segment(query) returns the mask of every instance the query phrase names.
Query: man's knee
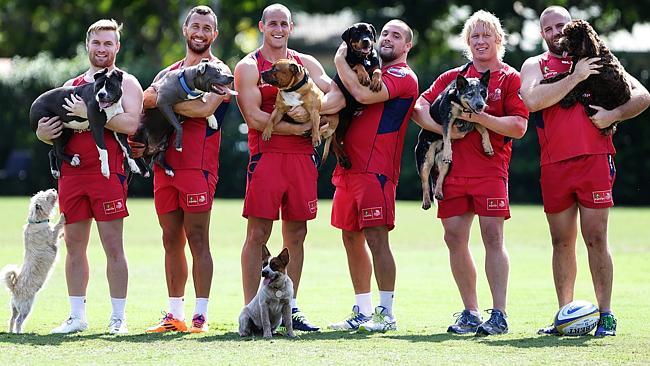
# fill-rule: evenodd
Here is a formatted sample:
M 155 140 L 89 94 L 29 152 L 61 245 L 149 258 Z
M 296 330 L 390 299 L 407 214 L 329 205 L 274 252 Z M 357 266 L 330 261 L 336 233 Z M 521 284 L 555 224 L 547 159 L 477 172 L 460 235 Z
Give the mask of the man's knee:
M 373 227 L 364 229 L 364 233 L 366 241 L 372 253 L 389 249 L 388 234 L 386 227 Z

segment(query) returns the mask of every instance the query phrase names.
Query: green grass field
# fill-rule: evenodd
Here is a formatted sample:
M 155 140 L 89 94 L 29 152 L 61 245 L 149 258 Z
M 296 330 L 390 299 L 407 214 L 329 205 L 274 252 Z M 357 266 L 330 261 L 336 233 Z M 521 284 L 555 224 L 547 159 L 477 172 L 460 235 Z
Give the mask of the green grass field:
M 613 306 L 619 321 L 617 337 L 607 339 L 536 336 L 536 329 L 550 322 L 556 307 L 550 263 L 551 250 L 546 221 L 541 206 L 516 206 L 512 208 L 512 219 L 506 222 L 506 241 L 511 263 L 508 310 L 510 331 L 508 335 L 477 339 L 471 336 L 452 336 L 445 333 L 453 313 L 463 308 L 450 272 L 440 222 L 435 217 L 435 209 L 424 213 L 417 202 L 397 202 L 397 226 L 390 236 L 398 271 L 395 306 L 399 330 L 391 333 L 366 335 L 331 331 L 300 335 L 299 339 L 240 339 L 236 332 L 242 297 L 239 258 L 245 231 L 245 220 L 240 216 L 242 204 L 240 200 L 217 200 L 213 209 L 211 233 L 212 252 L 215 268 L 209 312 L 210 332 L 204 335 L 175 334 L 155 335 L 143 334 L 144 329 L 156 322 L 167 305 L 160 232 L 151 200 L 130 199 L 125 228 L 125 245 L 131 271 L 127 309 L 130 336 L 115 337 L 104 333 L 111 310 L 105 274 L 105 258 L 94 227 L 89 251 L 91 270 L 87 307 L 90 330 L 78 335 L 54 336 L 48 333 L 67 316 L 69 310 L 63 269 L 65 248 L 61 253 L 53 275 L 40 294 L 22 335 L 0 333 L 0 365 L 47 364 L 325 364 L 511 364 L 650 364 L 649 306 L 650 284 L 647 270 L 650 264 L 650 208 L 616 208 L 611 211 L 609 234 L 615 265 L 615 277 Z M 353 303 L 353 295 L 339 233 L 329 226 L 330 201 L 320 201 L 320 216 L 309 225 L 304 271 L 298 299 L 301 308 L 313 322 L 322 326 L 347 316 Z M 28 198 L 0 198 L 0 207 L 4 217 L 0 226 L 0 265 L 22 263 L 22 227 L 26 219 Z M 475 222 L 471 244 L 479 272 L 479 297 L 481 308 L 491 308 L 489 291 L 482 268 L 484 253 Z M 579 270 L 575 298 L 595 302 L 584 247 L 579 237 Z M 8 292 L 0 290 L 0 318 L 3 332 L 10 316 Z M 186 312 L 191 313 L 194 303 L 192 284 L 187 283 Z M 270 242 L 271 252 L 276 253 L 281 243 L 277 227 Z

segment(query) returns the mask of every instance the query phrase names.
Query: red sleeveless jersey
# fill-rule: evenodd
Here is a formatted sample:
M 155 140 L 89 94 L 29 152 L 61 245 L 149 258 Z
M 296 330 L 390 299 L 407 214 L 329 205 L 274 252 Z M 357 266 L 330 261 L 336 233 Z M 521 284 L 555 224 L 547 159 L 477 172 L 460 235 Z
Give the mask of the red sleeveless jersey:
M 101 175 L 101 164 L 96 144 L 89 129 L 84 130 L 75 130 L 65 147 L 65 153 L 71 155 L 78 154 L 81 162 L 79 166 L 74 167 L 65 162 L 61 163 L 61 172 L 62 176 L 73 175 L 90 175 L 92 174 Z M 116 173 L 123 175 L 125 174 L 123 164 L 124 154 L 115 137 L 113 131 L 104 128 L 104 138 L 108 156 L 109 167 L 111 174 Z M 80 86 L 88 83 L 84 78 L 84 73 L 73 80 L 72 86 Z
M 180 169 L 200 169 L 208 172 L 218 177 L 219 157 L 221 138 L 221 126 L 223 125 L 225 113 L 230 101 L 224 100 L 213 114 L 217 119 L 219 128 L 216 130 L 209 128 L 206 118 L 192 118 L 186 117 L 182 123 L 183 131 L 183 136 L 182 140 L 183 152 L 175 151 L 174 144 L 176 134 L 174 131 L 169 139 L 169 146 L 165 153 L 165 159 L 175 170 Z M 184 59 L 170 65 L 169 70 L 183 69 Z
M 482 146 L 480 133 L 476 130 L 470 131 L 463 139 L 452 140 L 453 154 L 453 168 L 449 171 L 449 176 L 466 177 L 500 177 L 507 178 L 512 151 L 512 139 L 503 135 L 494 132 L 488 129 L 492 146 L 494 150 L 494 155 L 490 157 L 485 154 Z M 527 119 L 529 114 L 519 93 L 521 85 L 519 73 L 513 68 L 505 64 L 500 70 L 491 73 L 488 88 L 488 96 L 486 113 L 496 117 L 507 116 L 520 116 Z M 472 63 L 470 64 L 449 70 L 438 77 L 427 91 L 421 95 L 432 104 L 440 93 L 461 73 L 466 77 L 474 77 L 479 78 L 483 75 L 476 70 Z
M 312 154 L 314 150 L 311 144 L 311 139 L 300 136 L 273 134 L 269 141 L 263 141 L 262 136 L 262 132 L 255 129 L 249 129 L 248 134 L 248 144 L 251 156 L 261 153 L 272 152 L 302 154 Z M 261 110 L 270 114 L 274 108 L 278 91 L 277 87 L 264 83 L 261 77 L 262 72 L 271 68 L 273 63 L 265 59 L 260 50 L 258 49 L 246 57 L 251 57 L 256 61 L 259 75 L 258 80 L 258 85 L 262 98 Z M 303 65 L 296 51 L 287 49 L 287 57 Z
M 607 154 L 615 154 L 615 150 L 611 136 L 603 136 L 588 117 L 582 104 L 577 103 L 566 110 L 557 104 L 531 114 L 531 118 L 536 124 L 541 153 L 540 164 L 544 165 L 554 163 L 582 155 Z M 542 74 L 545 79 L 552 77 L 560 73 L 569 71 L 572 65 L 571 58 L 558 58 L 547 52 L 540 56 L 539 63 Z

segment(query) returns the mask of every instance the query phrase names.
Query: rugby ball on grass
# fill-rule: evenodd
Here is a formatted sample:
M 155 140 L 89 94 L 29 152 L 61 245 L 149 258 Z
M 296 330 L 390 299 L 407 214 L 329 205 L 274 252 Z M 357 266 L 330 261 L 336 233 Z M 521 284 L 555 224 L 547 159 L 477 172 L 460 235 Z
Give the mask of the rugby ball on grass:
M 599 309 L 593 304 L 587 301 L 580 300 L 576 300 L 560 308 L 554 319 L 554 324 L 559 333 L 566 336 L 579 336 L 587 334 L 595 328 L 599 320 L 600 316 Z

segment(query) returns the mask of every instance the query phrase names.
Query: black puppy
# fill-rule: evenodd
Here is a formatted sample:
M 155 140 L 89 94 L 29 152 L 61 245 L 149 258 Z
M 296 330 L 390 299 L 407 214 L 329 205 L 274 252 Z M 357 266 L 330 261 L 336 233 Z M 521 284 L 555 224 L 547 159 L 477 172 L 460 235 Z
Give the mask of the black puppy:
M 478 113 L 483 111 L 487 106 L 487 100 L 490 71 L 488 70 L 479 78 L 466 78 L 461 74 L 439 95 L 431 106 L 429 112 L 432 118 L 442 125 L 443 134 L 441 135 L 422 129 L 418 136 L 418 142 L 415 149 L 416 163 L 422 186 L 423 194 L 423 201 L 422 208 L 426 210 L 430 208 L 432 195 L 439 200 L 443 199 L 442 187 L 444 179 L 450 168 L 452 161 L 452 150 L 450 132 L 452 125 L 456 125 L 459 132 L 468 132 L 475 128 L 481 135 L 483 148 L 486 155 L 492 156 L 494 152 L 490 141 L 489 134 L 485 127 L 458 118 L 462 112 Z M 431 186 L 435 179 L 433 193 Z M 434 167 L 434 175 L 430 174 Z
M 107 179 L 110 174 L 108 162 L 108 155 L 104 139 L 104 126 L 108 120 L 108 116 L 112 116 L 123 111 L 121 105 L 123 72 L 116 69 L 109 72 L 107 68 L 94 74 L 95 83 L 89 83 L 79 86 L 66 86 L 53 89 L 42 94 L 34 101 L 30 109 L 30 127 L 35 131 L 41 118 L 58 116 L 65 127 L 78 122 L 77 127 L 82 129 L 89 128 L 97 146 L 101 163 L 101 172 Z M 60 137 L 53 140 L 53 150 L 49 152 L 51 172 L 55 178 L 59 178 L 60 174 L 58 161 L 62 160 L 73 166 L 77 166 L 81 163 L 78 154 L 70 155 L 64 153 L 65 145 L 72 135 L 73 130 L 69 128 L 64 128 Z M 66 100 L 72 93 L 83 100 L 87 108 L 87 121 L 80 117 L 68 115 L 68 111 L 63 106 Z M 132 171 L 140 174 L 140 170 L 131 156 L 131 150 L 126 141 L 126 135 L 115 132 L 116 139 L 125 153 Z
M 618 60 L 601 40 L 589 23 L 583 20 L 575 20 L 566 24 L 563 29 L 562 35 L 559 40 L 559 44 L 564 53 L 572 58 L 572 67 L 568 73 L 562 73 L 548 79 L 542 80 L 542 84 L 552 83 L 562 79 L 573 72 L 577 61 L 582 58 L 600 57 L 596 64 L 603 66 L 598 69 L 599 74 L 590 75 L 587 79 L 581 82 L 562 99 L 559 103 L 562 108 L 568 108 L 578 102 L 582 104 L 588 116 L 594 115 L 597 111 L 588 105 L 597 105 L 609 110 L 613 109 L 629 101 L 631 95 L 630 84 L 623 67 Z M 616 129 L 616 123 L 600 131 L 605 135 L 613 134 Z
M 346 61 L 356 73 L 360 84 L 368 87 L 374 92 L 380 92 L 382 85 L 380 64 L 374 45 L 376 41 L 376 29 L 369 23 L 356 23 L 350 27 L 341 35 L 347 46 Z M 331 147 L 337 158 L 339 165 L 348 170 L 351 166 L 350 161 L 343 149 L 342 142 L 352 118 L 362 107 L 347 90 L 337 73 L 334 80 L 343 93 L 346 101 L 346 106 L 338 113 L 338 121 L 333 115 L 329 126 L 335 130 Z M 323 161 L 327 158 L 330 146 L 330 141 L 326 142 L 323 155 Z
M 138 129 L 132 138 L 132 141 L 144 143 L 146 147 L 143 156 L 148 160 L 152 160 L 164 169 L 167 175 L 174 176 L 173 168 L 167 164 L 164 158 L 164 153 L 168 146 L 168 137 L 176 130 L 175 146 L 178 151 L 182 151 L 182 130 L 181 119 L 173 112 L 173 106 L 177 103 L 191 99 L 201 98 L 205 92 L 212 92 L 223 95 L 228 94 L 236 95 L 235 91 L 231 90 L 226 86 L 232 83 L 234 79 L 223 63 L 215 63 L 205 59 L 197 65 L 170 71 L 163 76 L 154 86 L 158 94 L 156 104 L 157 108 L 145 110 Z M 218 122 L 214 116 L 207 117 L 209 128 L 218 129 Z M 146 169 L 149 165 L 145 159 L 138 159 L 138 164 L 141 169 Z

